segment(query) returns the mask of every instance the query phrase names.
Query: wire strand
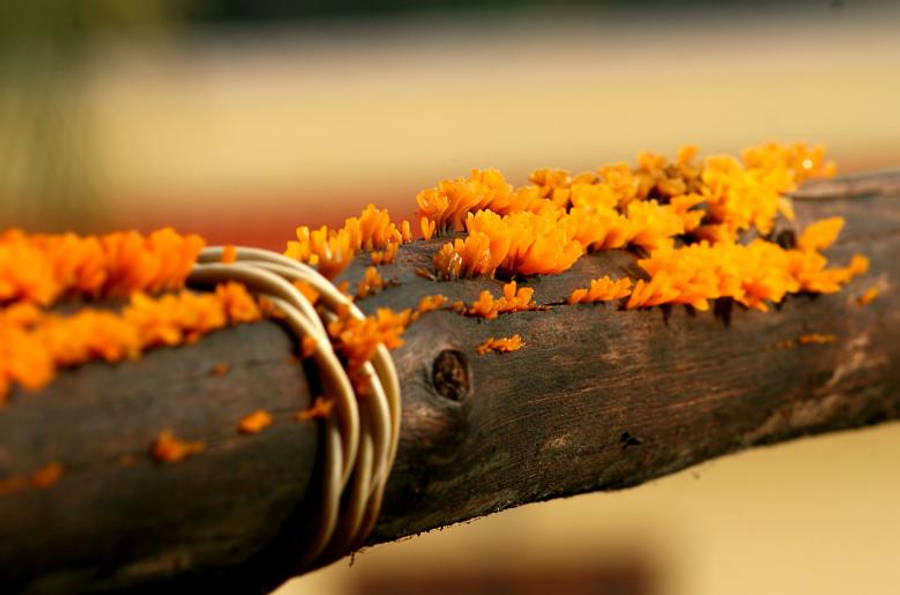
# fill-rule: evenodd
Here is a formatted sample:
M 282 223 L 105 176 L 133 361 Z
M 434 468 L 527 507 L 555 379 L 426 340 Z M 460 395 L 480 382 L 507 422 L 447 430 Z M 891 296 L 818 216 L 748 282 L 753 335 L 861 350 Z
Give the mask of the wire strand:
M 341 557 L 353 549 L 362 545 L 373 528 L 380 510 L 385 486 L 396 455 L 401 410 L 399 379 L 391 356 L 383 344 L 379 344 L 371 361 L 362 366 L 360 378 L 369 386 L 366 398 L 358 399 L 346 371 L 335 353 L 327 332 L 327 323 L 337 318 L 340 311 L 345 310 L 351 317 L 362 320 L 366 317 L 352 301 L 312 267 L 276 253 L 256 248 L 236 247 L 234 262 L 222 262 L 224 247 L 207 247 L 200 253 L 188 279 L 191 284 L 215 284 L 228 281 L 242 282 L 254 293 L 267 298 L 284 314 L 284 322 L 298 338 L 299 345 L 306 336 L 314 339 L 315 347 L 312 357 L 319 372 L 323 388 L 334 401 L 335 414 L 322 422 L 324 452 L 319 514 L 301 559 L 301 567 L 308 569 L 324 565 Z M 320 294 L 318 310 L 293 284 L 297 281 L 305 282 Z

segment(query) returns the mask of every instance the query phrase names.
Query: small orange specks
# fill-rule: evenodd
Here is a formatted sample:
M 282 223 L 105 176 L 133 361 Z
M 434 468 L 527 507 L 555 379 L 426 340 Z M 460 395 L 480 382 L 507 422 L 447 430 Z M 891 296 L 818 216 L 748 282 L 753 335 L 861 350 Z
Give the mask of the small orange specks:
M 263 317 L 274 319 L 284 319 L 286 316 L 283 310 L 278 306 L 267 296 L 260 296 L 258 299 L 258 305 L 260 312 Z
M 23 491 L 30 486 L 37 489 L 42 489 L 47 488 L 53 485 L 59 480 L 63 473 L 63 468 L 61 464 L 57 462 L 52 462 L 37 470 L 27 476 L 19 474 L 2 479 L 0 479 L 0 496 L 6 495 Z
M 784 339 L 779 341 L 774 345 L 778 349 L 787 349 L 792 348 L 797 346 L 797 341 L 794 339 Z
M 230 365 L 225 362 L 218 362 L 212 367 L 210 371 L 210 375 L 216 377 L 221 377 L 228 373 L 230 369 Z
M 317 349 L 317 342 L 313 337 L 309 336 L 304 336 L 301 342 L 301 356 L 304 358 L 308 358 L 313 356 Z
M 412 241 L 412 234 L 410 222 L 407 220 L 403 220 L 400 227 L 401 233 L 402 243 L 408 243 Z
M 361 320 L 344 315 L 328 324 L 327 328 L 335 349 L 345 360 L 348 374 L 352 375 L 362 367 L 364 363 L 370 360 L 379 344 L 384 344 L 387 349 L 394 349 L 404 344 L 401 336 L 412 320 L 412 312 L 408 308 L 398 313 L 388 308 L 378 308 L 375 314 L 368 316 Z
M 311 304 L 316 304 L 320 296 L 319 292 L 306 282 L 301 280 L 296 280 L 292 283 Z
M 312 419 L 325 418 L 329 416 L 334 406 L 334 400 L 319 395 L 315 400 L 313 404 L 310 408 L 299 412 L 294 416 L 297 421 L 304 421 Z
M 366 269 L 364 277 L 358 284 L 355 296 L 358 299 L 362 299 L 377 292 L 385 287 L 387 283 L 379 274 L 373 265 Z
M 427 295 L 421 298 L 416 309 L 416 315 L 420 315 L 432 311 L 442 308 L 447 303 L 447 297 L 437 294 L 435 295 Z
M 496 339 L 492 337 L 488 338 L 485 342 L 476 346 L 476 353 L 483 355 L 492 352 L 510 352 L 520 350 L 525 344 L 517 333 L 510 337 Z
M 241 419 L 238 425 L 238 431 L 243 434 L 257 434 L 272 423 L 271 415 L 266 411 L 260 409 Z
M 810 334 L 805 334 L 797 338 L 797 342 L 799 345 L 820 344 L 826 344 L 835 342 L 837 340 L 837 336 L 833 334 L 809 333 Z
M 16 475 L 4 479 L 0 479 L 0 496 L 19 492 L 27 488 L 28 484 L 26 478 L 20 475 Z
M 420 226 L 422 233 L 424 241 L 430 241 L 435 233 L 436 227 L 436 222 L 432 220 L 427 218 L 425 215 L 420 218 Z
M 159 433 L 157 438 L 151 446 L 150 451 L 151 456 L 160 463 L 171 463 L 180 461 L 189 456 L 202 452 L 205 448 L 205 443 L 197 441 L 195 442 L 185 441 L 174 436 L 171 431 L 164 430 Z
M 397 242 L 392 242 L 387 245 L 386 250 L 378 251 L 373 251 L 371 254 L 371 261 L 373 265 L 385 265 L 393 263 L 397 253 L 399 245 Z
M 628 277 L 612 281 L 607 275 L 601 278 L 592 280 L 589 288 L 585 289 L 574 289 L 568 299 L 568 304 L 583 303 L 590 303 L 600 301 L 609 301 L 623 298 L 628 296 L 631 292 L 632 281 Z
M 352 299 L 352 297 L 349 293 L 349 288 L 350 286 L 349 281 L 341 281 L 336 287 L 340 292 Z
M 221 260 L 224 263 L 234 263 L 237 259 L 237 255 L 235 246 L 231 244 L 226 244 L 223 249 Z
M 780 340 L 774 345 L 778 349 L 786 349 L 793 348 L 804 345 L 827 344 L 837 341 L 837 336 L 833 334 L 810 333 L 799 336 L 795 339 L 793 338 Z
M 37 488 L 46 488 L 51 486 L 57 482 L 62 475 L 63 471 L 62 465 L 57 462 L 52 462 L 33 473 L 29 478 L 31 485 Z
M 463 312 L 470 316 L 477 316 L 487 319 L 495 319 L 499 314 L 520 311 L 539 309 L 539 305 L 532 300 L 534 289 L 526 287 L 518 288 L 516 282 L 512 281 L 503 286 L 503 295 L 498 298 L 494 298 L 489 291 L 485 290 L 480 293 L 479 299 Z
M 424 267 L 416 267 L 415 272 L 416 276 L 430 280 L 434 281 L 437 280 L 436 275 Z
M 857 302 L 860 306 L 864 306 L 870 303 L 878 297 L 880 292 L 879 287 L 873 286 L 865 290 L 861 295 L 857 297 Z

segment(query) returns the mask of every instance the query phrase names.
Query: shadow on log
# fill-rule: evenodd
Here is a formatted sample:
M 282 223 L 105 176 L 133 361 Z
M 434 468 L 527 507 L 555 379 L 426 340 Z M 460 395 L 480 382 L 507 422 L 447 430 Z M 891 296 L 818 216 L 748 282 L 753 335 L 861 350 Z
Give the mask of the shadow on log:
M 526 280 L 549 310 L 515 313 L 488 322 L 443 311 L 428 314 L 406 331 L 406 344 L 394 352 L 404 394 L 401 443 L 380 519 L 369 543 L 383 542 L 525 503 L 584 492 L 631 486 L 729 452 L 804 435 L 878 423 L 900 417 L 900 317 L 895 284 L 900 275 L 900 173 L 883 173 L 809 185 L 797 194 L 798 224 L 838 214 L 848 222 L 837 244 L 827 251 L 830 261 L 843 264 L 857 251 L 871 257 L 872 269 L 836 295 L 792 296 L 768 314 L 719 303 L 714 312 L 697 313 L 683 307 L 620 311 L 610 304 L 565 306 L 570 291 L 601 275 L 640 277 L 634 256 L 620 250 L 584 256 L 569 273 Z M 226 588 L 228 592 L 267 592 L 296 572 L 296 557 L 316 506 L 317 425 L 293 419 L 314 397 L 288 335 L 272 320 L 216 331 L 193 346 L 149 352 L 142 360 L 113 366 L 97 362 L 66 373 L 39 394 L 15 393 L 0 414 L 0 478 L 28 474 L 56 460 L 65 469 L 57 484 L 0 495 L 0 584 L 5 592 L 58 593 Z M 380 268 L 383 276 L 399 283 L 359 303 L 363 309 L 410 307 L 430 293 L 473 302 L 483 288 L 499 294 L 502 281 L 481 279 L 439 284 L 415 275 L 417 267 L 428 267 L 437 242 L 403 245 L 394 264 Z M 165 428 L 184 438 L 206 442 L 205 451 L 176 464 L 159 465 L 148 456 L 148 445 Z M 520 352 L 479 356 L 473 348 L 485 338 L 520 334 L 527 344 Z M 264 432 L 246 437 L 236 432 L 237 421 L 257 409 L 268 409 L 275 421 Z M 812 333 L 835 336 L 834 342 L 784 347 L 787 342 Z M 363 254 L 343 277 L 358 280 L 369 261 Z M 856 299 L 871 286 L 880 287 L 881 296 L 863 307 Z

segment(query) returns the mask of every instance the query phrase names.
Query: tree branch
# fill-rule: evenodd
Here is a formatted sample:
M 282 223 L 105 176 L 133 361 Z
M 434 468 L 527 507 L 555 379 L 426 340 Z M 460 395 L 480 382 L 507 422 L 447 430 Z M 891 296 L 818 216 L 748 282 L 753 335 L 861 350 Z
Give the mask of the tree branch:
M 547 310 L 516 313 L 485 321 L 445 311 L 430 313 L 406 331 L 406 345 L 394 352 L 404 396 L 400 446 L 381 517 L 369 543 L 386 541 L 529 502 L 589 491 L 631 486 L 729 452 L 809 434 L 874 424 L 900 416 L 900 311 L 893 287 L 900 271 L 900 173 L 884 173 L 810 185 L 797 194 L 798 223 L 840 214 L 848 222 L 839 242 L 827 252 L 831 260 L 843 264 L 856 251 L 871 257 L 871 271 L 834 296 L 792 296 L 768 314 L 718 304 L 715 312 L 695 313 L 683 307 L 620 311 L 610 304 L 564 306 L 570 291 L 601 275 L 639 277 L 634 256 L 620 250 L 585 256 L 567 274 L 527 279 L 539 303 L 556 305 Z M 77 592 L 227 587 L 230 591 L 265 592 L 295 573 L 296 556 L 315 510 L 317 425 L 293 420 L 315 393 L 295 360 L 290 337 L 272 320 L 218 331 L 189 347 L 155 350 L 139 361 L 112 366 L 97 362 L 66 373 L 39 394 L 15 394 L 0 415 L 0 478 L 29 473 L 57 460 L 65 471 L 55 485 L 0 494 L 0 584 L 5 592 Z M 421 296 L 437 293 L 472 302 L 484 288 L 498 294 L 503 281 L 480 279 L 437 284 L 415 274 L 417 267 L 428 266 L 438 242 L 403 245 L 394 264 L 380 268 L 383 276 L 399 283 L 361 302 L 362 309 L 413 307 Z M 146 455 L 151 442 L 163 428 L 207 445 L 206 451 L 175 464 L 157 464 Z M 484 339 L 516 333 L 528 344 L 520 352 L 479 356 L 473 348 Z M 274 423 L 258 435 L 242 436 L 235 431 L 239 419 L 259 408 L 272 412 Z M 832 343 L 799 345 L 795 339 L 813 332 L 836 337 Z M 881 297 L 862 307 L 855 299 L 869 286 L 880 286 Z M 357 281 L 369 261 L 363 254 L 344 276 Z M 219 362 L 230 366 L 225 376 L 211 373 Z

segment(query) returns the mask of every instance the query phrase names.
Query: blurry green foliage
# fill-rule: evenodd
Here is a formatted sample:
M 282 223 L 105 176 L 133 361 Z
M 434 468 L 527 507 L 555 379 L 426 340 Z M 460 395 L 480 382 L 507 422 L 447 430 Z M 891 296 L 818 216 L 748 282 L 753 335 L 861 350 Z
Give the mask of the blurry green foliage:
M 0 3 L 0 228 L 23 226 L 48 230 L 80 229 L 102 220 L 102 207 L 92 195 L 93 162 L 84 84 L 85 50 L 92 39 L 114 32 L 119 34 L 130 29 L 163 31 L 177 20 L 189 3 L 118 0 L 11 0 Z

